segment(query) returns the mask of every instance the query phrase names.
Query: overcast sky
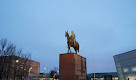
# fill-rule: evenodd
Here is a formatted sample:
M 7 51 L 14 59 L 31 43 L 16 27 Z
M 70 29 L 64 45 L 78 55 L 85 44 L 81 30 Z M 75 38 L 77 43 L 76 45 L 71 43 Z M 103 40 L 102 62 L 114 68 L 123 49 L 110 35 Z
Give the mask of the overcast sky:
M 116 69 L 114 61 L 113 56 L 131 50 L 136 49 L 136 0 L 0 0 L 0 39 L 5 38 L 14 43 L 18 48 L 22 48 L 26 52 L 30 52 L 32 55 L 32 60 L 40 62 L 41 70 L 39 71 L 43 72 L 43 68 L 46 67 L 48 72 L 55 67 L 59 67 L 59 54 L 67 53 L 67 40 L 65 37 L 65 31 L 68 30 L 70 34 L 71 30 L 75 30 L 74 31 L 76 35 L 76 39 L 80 45 L 80 51 L 78 54 L 84 57 L 86 57 L 87 61 L 87 73 L 91 73 L 94 72 L 93 67 L 94 63 L 92 62 L 95 61 L 96 72 L 111 72 L 116 71 Z M 93 56 L 94 58 L 96 60 L 93 60 Z

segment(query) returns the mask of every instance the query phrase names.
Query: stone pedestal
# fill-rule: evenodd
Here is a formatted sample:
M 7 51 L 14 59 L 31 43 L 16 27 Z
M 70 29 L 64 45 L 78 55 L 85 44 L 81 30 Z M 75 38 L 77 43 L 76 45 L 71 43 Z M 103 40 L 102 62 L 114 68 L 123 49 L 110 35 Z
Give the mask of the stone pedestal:
M 59 79 L 62 80 L 87 80 L 87 76 L 86 72 L 87 74 L 86 69 L 86 58 L 85 58 L 74 53 L 68 53 L 64 54 L 60 54 L 60 56 L 59 60 L 60 58 L 59 63 Z

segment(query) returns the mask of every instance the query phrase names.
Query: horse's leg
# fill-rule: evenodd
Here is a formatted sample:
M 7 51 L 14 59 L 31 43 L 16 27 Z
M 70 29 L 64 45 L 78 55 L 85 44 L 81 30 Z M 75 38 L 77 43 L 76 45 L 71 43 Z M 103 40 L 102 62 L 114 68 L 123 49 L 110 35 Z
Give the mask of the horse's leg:
M 68 48 L 68 52 L 69 54 L 70 49 L 69 45 Z
M 75 51 L 76 55 L 77 53 L 76 47 L 73 47 Z
M 77 53 L 77 49 L 75 49 L 76 55 Z
M 69 46 L 68 48 L 68 54 L 69 52 Z
M 71 49 L 70 52 L 71 54 Z

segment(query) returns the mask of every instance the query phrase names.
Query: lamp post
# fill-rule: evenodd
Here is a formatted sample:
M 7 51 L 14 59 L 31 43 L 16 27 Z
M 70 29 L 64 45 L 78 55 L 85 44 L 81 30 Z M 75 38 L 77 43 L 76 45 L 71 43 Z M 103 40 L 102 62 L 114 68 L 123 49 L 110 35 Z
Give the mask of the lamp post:
M 58 75 L 59 74 L 59 70 L 57 70 Z
M 93 67 L 94 71 L 93 79 L 95 80 L 95 55 L 93 51 L 92 53 L 92 57 L 93 61 L 92 59 L 93 63 Z
M 95 54 L 94 56 L 94 80 L 95 80 Z
M 46 73 L 46 69 L 48 68 L 44 67 L 44 69 L 45 79 L 47 77 Z
M 44 73 L 46 73 L 45 70 L 46 72 L 46 67 L 44 67 Z

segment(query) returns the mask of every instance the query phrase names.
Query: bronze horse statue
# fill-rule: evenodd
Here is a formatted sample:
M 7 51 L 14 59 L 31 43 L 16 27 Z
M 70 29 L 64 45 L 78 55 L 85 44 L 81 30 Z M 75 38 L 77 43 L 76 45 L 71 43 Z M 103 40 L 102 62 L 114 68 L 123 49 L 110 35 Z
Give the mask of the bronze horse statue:
M 68 31 L 65 31 L 65 37 L 67 37 L 67 41 L 68 49 L 68 54 L 70 50 L 70 54 L 71 52 L 70 47 L 73 47 L 77 55 L 77 50 L 79 53 L 79 44 L 76 40 L 75 43 L 75 45 L 73 39 L 69 36 Z

